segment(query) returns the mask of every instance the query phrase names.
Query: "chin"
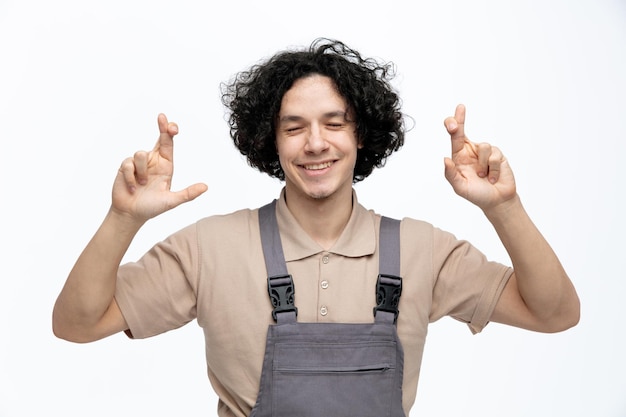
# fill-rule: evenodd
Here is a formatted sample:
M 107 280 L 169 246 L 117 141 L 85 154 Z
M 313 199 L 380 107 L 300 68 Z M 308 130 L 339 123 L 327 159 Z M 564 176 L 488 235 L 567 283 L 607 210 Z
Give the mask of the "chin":
M 310 192 L 306 194 L 312 199 L 317 200 L 321 200 L 329 198 L 333 194 L 332 192 L 322 191 L 318 191 L 314 192 Z

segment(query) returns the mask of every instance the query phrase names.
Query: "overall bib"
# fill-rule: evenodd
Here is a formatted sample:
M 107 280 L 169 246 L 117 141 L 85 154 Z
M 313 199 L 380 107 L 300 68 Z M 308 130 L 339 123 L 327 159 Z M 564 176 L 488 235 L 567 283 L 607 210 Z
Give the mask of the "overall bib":
M 399 221 L 383 217 L 381 221 L 379 244 L 379 274 L 376 289 L 377 305 L 374 309 L 375 323 L 357 324 L 331 323 L 298 323 L 295 295 L 292 277 L 287 272 L 276 218 L 275 201 L 259 209 L 261 238 L 268 274 L 268 290 L 274 310 L 272 314 L 276 324 L 268 327 L 265 354 L 258 397 L 250 417 L 405 417 L 402 406 L 403 352 L 396 330 L 397 309 L 401 291 L 400 264 Z

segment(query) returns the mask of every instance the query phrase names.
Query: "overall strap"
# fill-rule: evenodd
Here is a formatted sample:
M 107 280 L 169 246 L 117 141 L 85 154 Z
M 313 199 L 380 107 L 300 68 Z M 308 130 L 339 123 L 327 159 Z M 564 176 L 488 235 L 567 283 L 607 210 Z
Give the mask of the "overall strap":
M 377 305 L 374 309 L 375 322 L 379 323 L 396 323 L 399 312 L 398 306 L 402 289 L 402 280 L 400 276 L 400 221 L 398 220 L 382 216 L 381 219 L 379 235 L 379 273 L 376 288 L 376 299 Z
M 262 246 L 268 277 L 268 292 L 274 309 L 272 312 L 273 319 L 278 323 L 296 322 L 297 310 L 295 306 L 295 291 L 292 277 L 287 270 L 275 212 L 276 200 L 275 200 L 259 209 L 259 220 Z
M 380 253 L 379 258 L 379 273 L 389 275 L 400 277 L 400 221 L 382 215 L 379 234 L 379 249 Z

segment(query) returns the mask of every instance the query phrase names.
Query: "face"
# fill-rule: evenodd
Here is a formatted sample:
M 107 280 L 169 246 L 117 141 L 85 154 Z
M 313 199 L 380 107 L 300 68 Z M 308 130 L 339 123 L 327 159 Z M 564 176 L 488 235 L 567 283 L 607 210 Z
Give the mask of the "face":
M 277 123 L 276 143 L 281 166 L 285 174 L 286 190 L 289 199 L 296 198 L 325 199 L 342 195 L 351 196 L 353 174 L 357 156 L 358 142 L 355 131 L 355 124 L 352 120 L 346 101 L 339 94 L 330 78 L 319 75 L 312 75 L 296 81 L 283 97 Z

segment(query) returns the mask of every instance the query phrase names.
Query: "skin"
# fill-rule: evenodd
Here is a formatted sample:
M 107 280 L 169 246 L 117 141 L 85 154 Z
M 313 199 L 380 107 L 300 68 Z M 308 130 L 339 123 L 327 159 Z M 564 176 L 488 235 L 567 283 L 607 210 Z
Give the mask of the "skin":
M 451 138 L 451 156 L 444 159 L 445 175 L 456 193 L 479 207 L 493 225 L 509 254 L 515 271 L 505 288 L 492 316 L 493 321 L 542 332 L 564 331 L 579 321 L 580 306 L 576 291 L 553 251 L 527 215 L 517 194 L 512 170 L 499 149 L 486 143 L 472 143 L 465 134 L 465 107 L 459 104 L 454 115 L 445 119 L 444 124 Z M 114 181 L 111 206 L 102 224 L 77 260 L 56 302 L 53 313 L 53 330 L 58 337 L 77 342 L 89 342 L 129 329 L 114 299 L 117 269 L 134 236 L 146 221 L 185 202 L 191 201 L 207 190 L 206 184 L 195 184 L 176 192 L 170 190 L 173 168 L 173 140 L 179 129 L 162 114 L 158 116 L 159 138 L 152 151 L 137 153 L 123 162 Z M 359 145 L 345 100 L 339 96 L 327 78 L 315 75 L 298 80 L 282 99 L 277 128 L 276 142 L 280 160 L 286 176 L 285 184 L 288 207 L 303 227 L 324 249 L 331 247 L 347 223 L 352 207 L 352 174 Z
M 325 249 L 329 249 L 339 237 L 349 218 L 352 210 L 352 180 L 359 146 L 354 123 L 350 121 L 347 102 L 337 92 L 332 81 L 327 77 L 313 75 L 296 81 L 291 89 L 283 97 L 278 118 L 276 143 L 281 166 L 285 174 L 285 189 L 287 205 L 305 231 Z
M 173 171 L 173 138 L 178 132 L 178 125 L 168 122 L 166 115 L 160 114 L 158 118 L 159 138 L 151 152 L 140 151 L 123 161 L 114 182 L 112 193 L 112 204 L 102 224 L 81 254 L 70 273 L 54 307 L 53 314 L 53 331 L 58 337 L 75 342 L 89 342 L 129 329 L 114 298 L 115 287 L 118 267 L 134 236 L 147 220 L 179 205 L 194 199 L 207 190 L 206 184 L 195 184 L 176 192 L 170 190 Z
M 497 322 L 541 332 L 555 332 L 564 330 L 577 324 L 580 316 L 580 303 L 573 285 L 552 249 L 528 216 L 517 193 L 513 173 L 508 162 L 499 149 L 486 143 L 473 143 L 466 137 L 464 127 L 466 110 L 463 105 L 458 105 L 454 116 L 445 119 L 444 124 L 451 138 L 451 158 L 444 158 L 445 176 L 456 193 L 479 207 L 496 230 L 512 261 L 514 272 L 497 304 L 491 320 Z

